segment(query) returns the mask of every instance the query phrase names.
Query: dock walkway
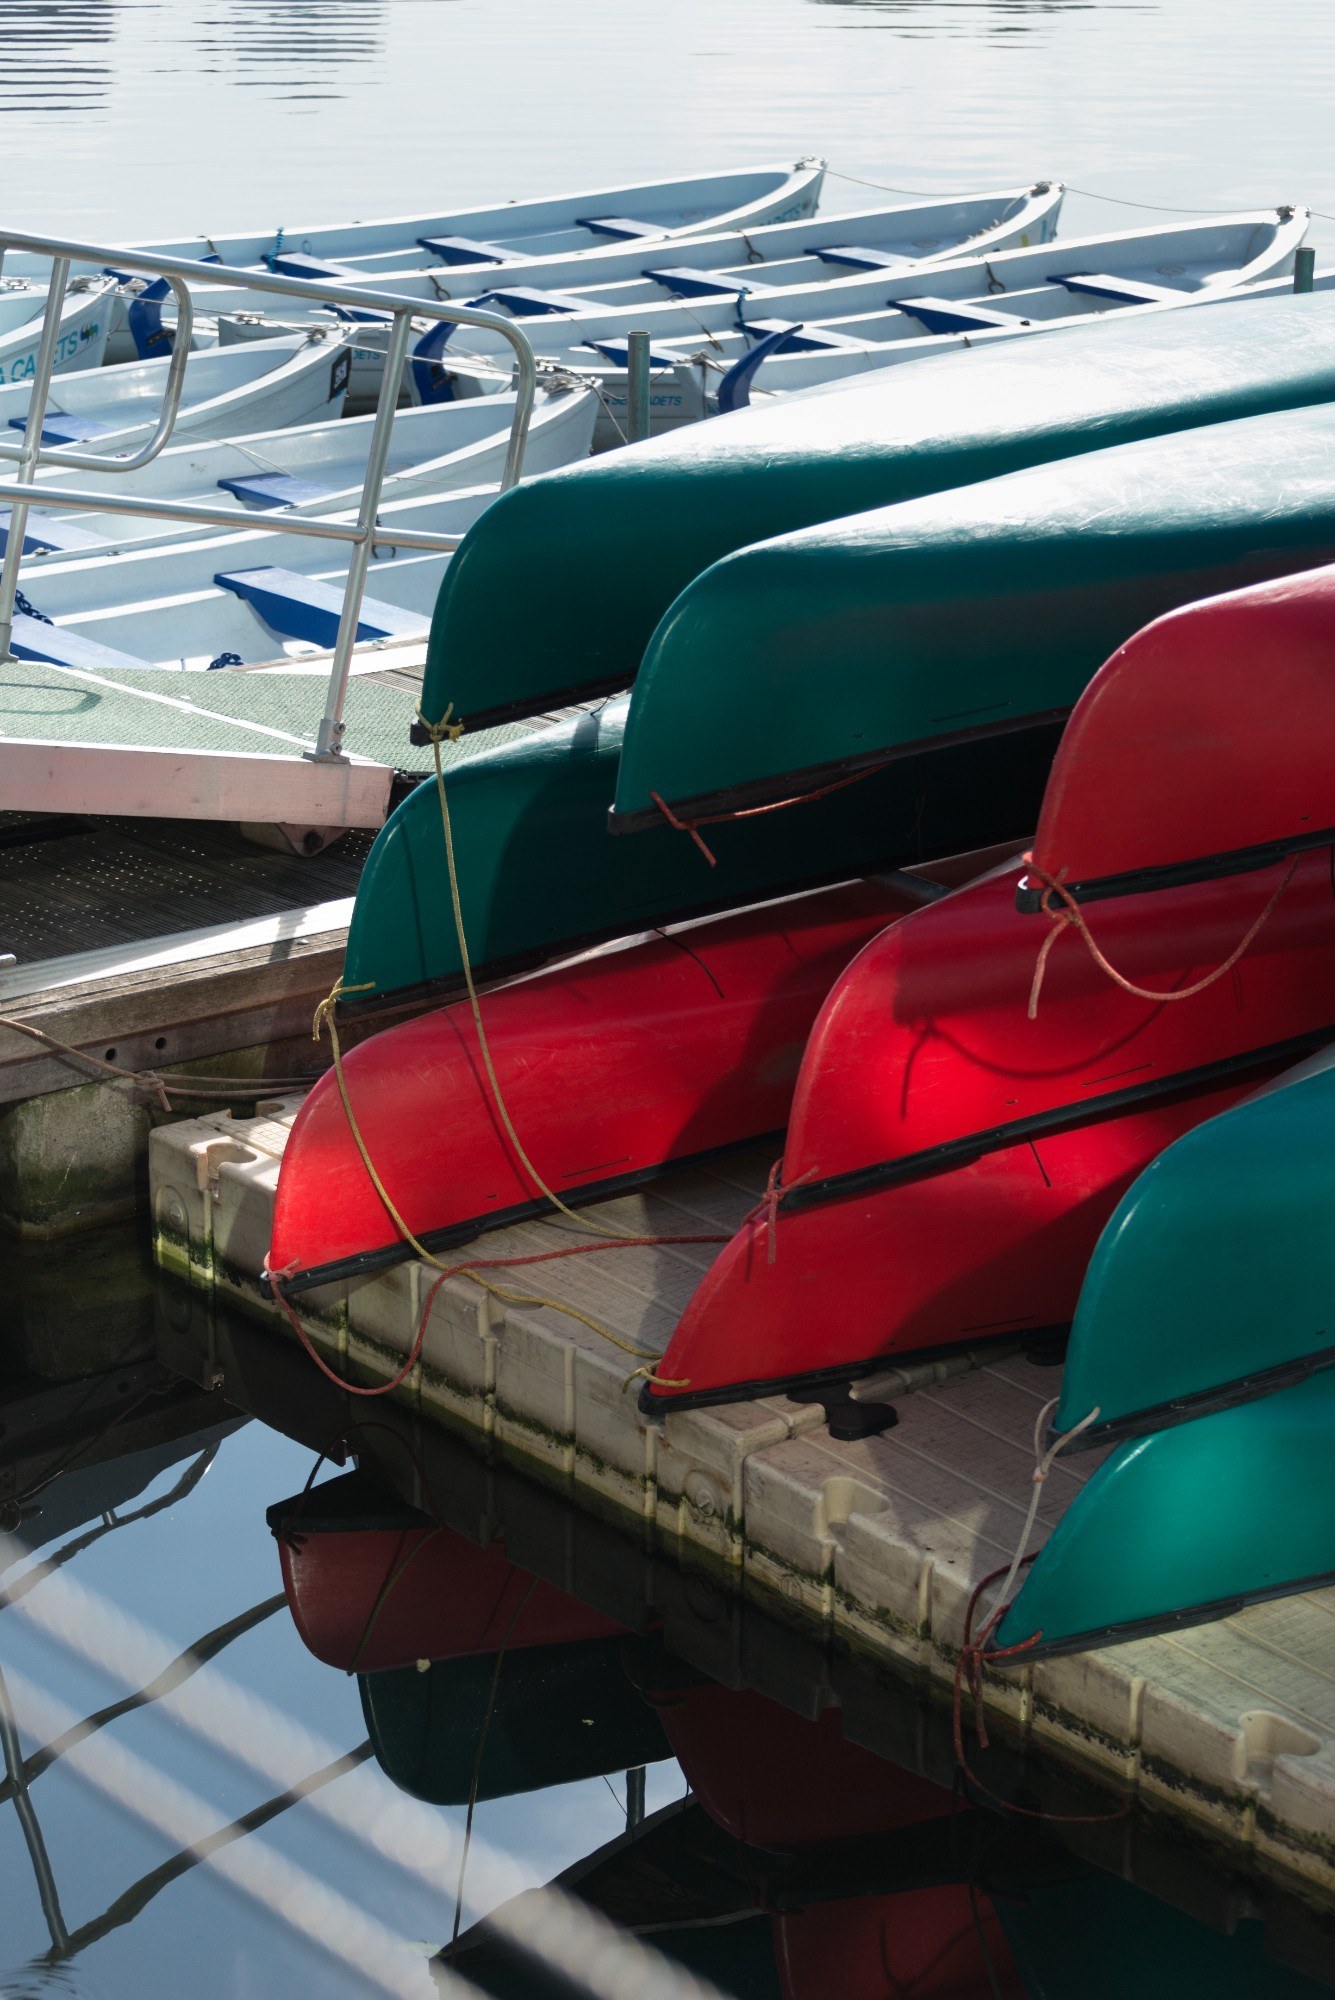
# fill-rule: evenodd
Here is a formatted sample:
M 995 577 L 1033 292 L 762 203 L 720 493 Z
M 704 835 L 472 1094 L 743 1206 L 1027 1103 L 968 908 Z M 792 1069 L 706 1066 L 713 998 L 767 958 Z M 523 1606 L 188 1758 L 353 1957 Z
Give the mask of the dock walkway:
M 408 1407 L 593 1511 L 635 1528 L 665 1552 L 835 1648 L 923 1677 L 942 1702 L 950 1699 L 969 1598 L 976 1584 L 1013 1554 L 1030 1496 L 1035 1418 L 1055 1389 L 1055 1373 L 1014 1356 L 950 1375 L 943 1369 L 879 1378 L 860 1392 L 896 1402 L 898 1427 L 878 1437 L 845 1443 L 830 1438 L 820 1406 L 773 1397 L 648 1420 L 636 1408 L 631 1357 L 549 1304 L 504 1305 L 462 1274 L 447 1279 L 431 1297 L 421 1358 L 397 1395 Z M 1233 1847 L 1249 1866 L 1335 1894 L 1335 1590 L 1282 1599 L 1182 1633 L 988 1675 L 985 1699 L 999 1726 Z M 299 1098 L 286 1097 L 241 1120 L 214 1114 L 154 1134 L 150 1180 L 157 1256 L 165 1268 L 295 1338 L 260 1286 L 279 1166 Z M 566 1260 L 514 1273 L 511 1288 L 576 1308 L 633 1346 L 661 1351 L 712 1250 L 666 1244 Z M 301 1319 L 332 1365 L 357 1380 L 385 1382 L 402 1367 L 438 1273 L 414 1259 L 378 1276 L 302 1295 Z M 751 1155 L 668 1175 L 649 1189 L 584 1211 L 588 1220 L 653 1235 L 735 1227 L 763 1190 L 769 1159 Z M 1034 1545 L 1039 1547 L 1099 1458 L 1092 1453 L 1057 1463 L 1043 1493 Z M 486 1236 L 478 1257 L 523 1256 L 573 1240 L 559 1217 Z

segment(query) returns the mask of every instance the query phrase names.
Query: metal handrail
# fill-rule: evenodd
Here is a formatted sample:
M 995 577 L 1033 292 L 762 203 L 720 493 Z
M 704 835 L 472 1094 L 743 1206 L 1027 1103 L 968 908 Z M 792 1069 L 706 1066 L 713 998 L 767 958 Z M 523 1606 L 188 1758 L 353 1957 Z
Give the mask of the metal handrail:
M 403 298 L 359 286 L 304 279 L 18 231 L 0 230 L 0 268 L 9 247 L 52 258 L 52 268 L 22 445 L 0 444 L 0 457 L 17 461 L 16 478 L 0 483 L 0 497 L 13 502 L 0 578 L 0 661 L 10 660 L 15 599 L 28 515 L 39 488 L 35 475 L 43 462 L 113 472 L 133 471 L 152 461 L 165 446 L 177 422 L 193 326 L 190 283 L 238 287 L 306 301 L 320 300 L 352 312 L 385 314 L 391 328 L 356 522 L 264 517 L 242 508 L 209 508 L 183 502 L 149 501 L 87 491 L 59 493 L 62 507 L 152 516 L 257 532 L 290 533 L 351 544 L 352 550 L 324 709 L 312 758 L 323 761 L 342 757 L 342 713 L 379 508 L 401 378 L 414 320 L 428 319 L 487 328 L 507 339 L 516 356 L 516 400 L 500 490 L 509 489 L 520 478 L 535 394 L 536 366 L 531 344 L 514 321 L 453 302 Z M 176 335 L 156 429 L 134 457 L 116 459 L 41 443 L 54 368 L 59 323 L 71 267 L 78 262 L 167 278 L 179 304 Z M 393 529 L 396 546 L 450 551 L 461 538 Z

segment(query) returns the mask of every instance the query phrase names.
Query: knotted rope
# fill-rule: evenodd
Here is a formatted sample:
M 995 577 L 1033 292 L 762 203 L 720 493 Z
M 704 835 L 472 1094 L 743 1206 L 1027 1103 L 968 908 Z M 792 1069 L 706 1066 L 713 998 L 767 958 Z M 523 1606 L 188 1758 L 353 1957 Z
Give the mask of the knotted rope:
M 1155 1002 L 1173 1002 L 1191 998 L 1212 986 L 1238 963 L 1273 913 L 1296 872 L 1299 858 L 1295 856 L 1267 904 L 1230 955 L 1218 966 L 1187 987 L 1167 991 L 1145 988 L 1130 980 L 1113 966 L 1092 936 L 1081 906 L 1064 883 L 1035 863 L 1031 853 L 1022 857 L 1028 871 L 1044 885 L 1040 906 L 1042 913 L 1049 917 L 1051 926 L 1038 952 L 1028 1005 L 1028 1019 L 1035 1020 L 1049 956 L 1058 938 L 1069 928 L 1079 935 L 1099 969 L 1121 989 L 1133 997 Z

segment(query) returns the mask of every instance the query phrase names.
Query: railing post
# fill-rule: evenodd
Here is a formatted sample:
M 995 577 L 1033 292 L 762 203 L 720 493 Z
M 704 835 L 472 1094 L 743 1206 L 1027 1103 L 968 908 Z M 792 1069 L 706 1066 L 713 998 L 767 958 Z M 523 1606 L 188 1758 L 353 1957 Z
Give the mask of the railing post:
M 34 484 L 41 451 L 41 441 L 70 266 L 68 257 L 57 257 L 53 260 L 46 307 L 36 362 L 22 447 L 17 460 L 16 481 L 27 486 Z M 0 661 L 9 661 L 11 654 L 14 607 L 30 502 L 25 499 L 15 501 L 11 511 L 5 555 L 0 571 Z
M 1315 258 L 1315 250 L 1309 246 L 1301 246 L 1296 250 L 1294 259 L 1293 288 L 1295 293 L 1311 293 L 1313 289 Z
M 645 330 L 631 330 L 628 335 L 628 439 L 632 442 L 642 441 L 650 437 L 650 333 Z
M 626 1772 L 626 1823 L 628 1831 L 640 1825 L 645 1818 L 646 1798 L 646 1770 L 644 1766 L 632 1768 Z
M 407 309 L 395 313 L 389 340 L 357 524 L 359 536 L 352 549 L 340 621 L 324 709 L 312 758 L 320 761 L 340 756 L 344 725 L 342 714 L 382 487 L 405 358 L 411 331 L 411 313 Z

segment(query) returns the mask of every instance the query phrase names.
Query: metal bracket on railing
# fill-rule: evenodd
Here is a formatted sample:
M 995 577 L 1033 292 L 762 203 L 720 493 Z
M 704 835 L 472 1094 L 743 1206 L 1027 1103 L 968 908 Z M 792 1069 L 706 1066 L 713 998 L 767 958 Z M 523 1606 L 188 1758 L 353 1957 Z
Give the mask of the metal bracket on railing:
M 13 502 L 6 547 L 0 571 L 0 663 L 10 658 L 15 601 L 26 526 L 40 464 L 123 473 L 146 465 L 164 449 L 177 421 L 193 330 L 192 284 L 239 287 L 303 301 L 320 300 L 353 314 L 371 312 L 392 322 L 357 521 L 261 516 L 242 508 L 219 508 L 60 489 L 61 507 L 139 515 L 253 531 L 302 535 L 350 544 L 352 550 L 323 714 L 311 757 L 324 762 L 342 758 L 343 708 L 388 456 L 393 422 L 414 318 L 476 326 L 501 335 L 514 350 L 516 399 L 500 490 L 508 490 L 520 477 L 535 396 L 536 366 L 531 343 L 515 321 L 451 301 L 404 299 L 358 286 L 305 279 L 0 229 L 0 271 L 8 246 L 52 259 L 52 269 L 22 445 L 0 444 L 0 458 L 16 460 L 16 478 L 0 482 L 0 498 Z M 42 445 L 62 307 L 74 262 L 105 268 L 108 264 L 167 279 L 177 300 L 178 321 L 157 424 L 148 442 L 133 456 L 116 458 Z M 448 551 L 457 547 L 461 538 L 394 529 L 396 546 Z

